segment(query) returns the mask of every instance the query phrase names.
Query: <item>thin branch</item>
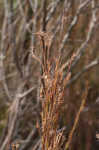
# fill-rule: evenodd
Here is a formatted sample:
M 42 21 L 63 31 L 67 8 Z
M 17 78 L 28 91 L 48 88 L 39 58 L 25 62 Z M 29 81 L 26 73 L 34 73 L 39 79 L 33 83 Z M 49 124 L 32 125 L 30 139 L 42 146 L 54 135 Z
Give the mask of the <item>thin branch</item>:
M 43 14 L 42 21 L 42 31 L 44 31 L 45 33 L 46 29 L 46 24 L 47 26 L 46 22 L 47 12 L 47 0 L 43 0 L 42 5 L 42 10 Z
M 32 150 L 37 150 L 37 149 L 41 144 L 41 138 L 40 141 L 39 139 L 35 145 Z
M 28 148 L 28 144 L 29 146 L 31 142 L 34 137 L 37 133 L 37 129 L 36 128 L 32 130 L 28 136 L 26 140 L 26 141 L 21 148 L 21 150 L 24 150 L 27 146 Z
M 93 61 L 89 64 L 85 66 L 82 70 L 72 77 L 68 83 L 67 84 L 67 88 L 69 86 L 78 79 L 79 79 L 82 74 L 83 76 L 83 72 L 84 73 L 91 69 L 97 65 L 99 65 L 99 59 L 97 59 Z
M 76 24 L 78 20 L 78 18 L 82 10 L 87 4 L 91 2 L 91 0 L 88 0 L 86 1 L 81 4 L 80 5 L 77 10 L 76 14 L 73 19 L 68 29 L 66 34 L 65 34 L 61 44 L 60 49 L 59 50 L 61 54 L 67 41 L 71 33 L 73 28 Z
M 55 12 L 57 7 L 61 1 L 62 0 L 56 0 L 53 4 L 51 9 L 48 14 L 46 18 L 46 23 L 47 25 L 49 21 L 52 17 Z
M 75 66 L 78 62 L 85 51 L 89 41 L 90 41 L 90 40 L 92 36 L 93 31 L 95 27 L 96 21 L 96 9 L 94 9 L 95 7 L 95 5 L 92 0 L 92 16 L 90 24 L 88 33 L 86 39 L 81 45 L 79 49 L 77 50 L 75 59 L 71 66 L 71 71 L 73 67 L 74 69 Z
M 21 94 L 22 93 L 18 94 L 19 99 L 20 98 L 22 98 L 26 96 L 32 92 L 32 91 L 38 87 L 34 86 L 25 92 Z
M 22 83 L 22 84 L 17 90 L 15 98 L 10 108 L 9 109 L 10 114 L 9 117 L 8 132 L 7 136 L 6 137 L 2 144 L 2 147 L 1 145 L 0 150 L 4 150 L 7 144 L 8 144 L 12 137 L 15 126 L 17 119 L 19 111 L 20 103 L 20 98 L 18 97 L 19 93 L 21 93 L 25 84 L 26 83 Z
M 35 0 L 34 3 L 33 7 L 32 5 L 33 12 L 35 15 L 34 16 L 32 28 L 32 33 L 37 33 L 36 32 L 37 28 L 37 14 L 38 4 L 38 0 Z M 33 48 L 31 52 L 32 54 L 32 56 L 31 58 L 31 54 L 29 55 L 27 64 L 26 69 L 26 75 L 28 78 L 30 71 L 32 62 L 32 58 L 33 56 L 33 58 L 39 62 L 40 63 L 41 63 L 40 59 L 35 55 L 33 51 L 35 50 Z M 31 37 L 31 47 L 34 48 L 35 46 L 36 41 L 35 38 L 35 34 L 33 34 Z M 30 2 L 32 3 L 31 0 Z
M 7 29 L 8 14 L 8 4 L 6 0 L 4 1 L 5 13 L 3 24 L 1 36 L 1 43 L 0 47 L 1 51 L 0 54 L 1 52 L 0 57 L 0 74 L 2 81 L 4 89 L 9 101 L 11 101 L 11 94 L 10 94 L 6 80 L 5 74 L 4 61 L 6 49 L 5 44 L 6 35 Z
M 88 86 L 87 84 L 87 88 L 84 94 L 84 96 L 81 103 L 80 107 L 77 114 L 72 128 L 69 134 L 68 141 L 66 142 L 65 149 L 66 150 L 68 149 L 72 140 L 73 135 L 77 126 L 80 116 L 80 115 L 83 110 L 85 105 L 88 92 Z
M 15 31 L 15 25 L 13 23 L 14 18 L 13 20 L 14 12 L 14 7 L 13 9 L 14 5 L 14 4 L 13 0 L 10 0 L 9 9 L 9 34 L 11 46 L 13 54 L 14 60 L 14 61 L 19 72 L 21 77 L 23 76 L 23 74 L 21 70 L 21 66 L 20 66 L 17 54 L 16 42 Z
M 16 104 L 14 108 L 15 114 L 11 124 L 10 128 L 8 132 L 8 134 L 5 139 L 3 143 L 2 144 L 1 148 L 0 149 L 3 150 L 5 149 L 5 147 L 8 143 L 12 135 L 14 129 L 15 123 L 17 119 L 18 111 L 19 103 L 19 99 L 17 99 L 15 100 Z
M 56 20 L 56 25 L 52 26 L 51 31 L 50 32 L 53 33 L 52 37 L 51 38 L 50 50 L 49 51 L 51 51 L 53 45 L 56 37 L 56 34 L 59 33 L 61 29 L 61 26 L 63 26 L 62 22 L 63 23 L 62 20 L 63 20 L 64 16 L 63 12 L 64 12 L 65 9 L 65 12 L 68 12 L 69 9 L 71 5 L 71 2 L 68 2 L 67 0 L 65 1 L 64 6 L 62 13 L 59 15 L 59 17 L 57 18 L 57 20 Z M 51 52 L 50 52 L 51 53 Z M 51 54 L 50 55 L 51 55 Z

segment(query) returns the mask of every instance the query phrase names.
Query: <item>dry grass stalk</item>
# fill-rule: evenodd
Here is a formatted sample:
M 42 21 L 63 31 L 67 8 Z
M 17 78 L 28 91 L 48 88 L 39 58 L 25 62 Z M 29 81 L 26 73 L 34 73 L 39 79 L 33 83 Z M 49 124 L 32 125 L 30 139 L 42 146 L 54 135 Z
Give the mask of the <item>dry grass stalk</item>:
M 38 36 L 39 36 L 41 44 L 42 54 L 42 60 L 40 60 L 42 69 L 41 84 L 40 95 L 42 106 L 42 111 L 41 115 L 42 121 L 42 150 L 60 150 L 63 142 L 62 140 L 63 134 L 63 130 L 60 130 L 60 132 L 58 132 L 59 126 L 59 121 L 62 111 L 62 107 L 64 103 L 64 91 L 65 87 L 69 80 L 71 76 L 70 70 L 72 63 L 73 62 L 75 58 L 75 54 L 73 54 L 68 64 L 64 66 L 64 63 L 60 68 L 60 63 L 61 58 L 53 58 L 54 61 L 52 63 L 52 59 L 48 56 L 50 55 L 49 49 L 50 51 L 50 39 L 47 33 L 39 32 L 35 34 Z M 79 122 L 80 115 L 83 109 L 85 104 L 88 91 L 88 86 L 87 84 L 87 88 L 80 106 L 79 110 L 75 119 L 74 124 L 71 131 L 70 132 L 67 143 L 66 142 L 65 148 L 66 150 L 69 148 L 73 135 L 74 132 L 77 126 L 78 120 Z M 66 76 L 67 77 L 63 78 L 63 71 L 66 66 L 67 70 Z
M 79 109 L 75 119 L 74 124 L 69 134 L 68 141 L 67 141 L 65 146 L 65 150 L 69 150 L 68 149 L 72 140 L 73 134 L 77 126 L 80 116 L 80 115 L 83 110 L 85 105 L 88 92 L 89 87 L 88 86 L 88 81 L 85 83 L 87 84 L 86 87 L 86 91 L 84 93 L 82 101 Z
M 51 45 L 46 42 L 46 36 L 48 41 L 48 36 L 44 33 L 37 33 L 39 36 L 41 41 L 42 53 L 43 54 L 42 59 L 42 84 L 40 92 L 40 97 L 42 101 L 42 115 L 41 113 L 42 121 L 42 150 L 60 150 L 61 148 L 62 139 L 63 131 L 57 132 L 59 128 L 59 120 L 61 115 L 62 109 L 62 107 L 64 103 L 64 89 L 66 85 L 66 84 L 70 78 L 70 74 L 69 71 L 67 75 L 64 80 L 63 77 L 63 70 L 59 68 L 60 64 L 60 59 L 56 58 L 56 60 L 54 57 L 54 61 L 53 63 L 49 57 L 49 46 Z

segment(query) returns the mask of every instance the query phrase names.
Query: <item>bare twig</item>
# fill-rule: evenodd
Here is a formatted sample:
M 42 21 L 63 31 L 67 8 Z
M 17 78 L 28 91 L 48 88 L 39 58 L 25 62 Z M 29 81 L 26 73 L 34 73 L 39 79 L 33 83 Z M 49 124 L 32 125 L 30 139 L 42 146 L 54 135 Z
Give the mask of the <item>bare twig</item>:
M 77 80 L 77 78 L 78 80 L 80 76 L 84 74 L 83 73 L 87 72 L 89 70 L 99 64 L 99 60 L 97 59 L 93 61 L 89 64 L 84 67 L 83 68 L 82 70 L 73 76 L 67 84 L 67 87 Z
M 20 97 L 19 99 L 18 95 L 23 89 L 24 85 L 23 83 L 17 90 L 15 98 L 12 105 L 11 106 L 9 110 L 10 112 L 9 118 L 10 116 L 9 120 L 8 131 L 8 133 L 4 141 L 3 142 L 1 147 L 0 148 L 2 150 L 4 150 L 6 146 L 9 142 L 10 141 L 13 134 L 13 133 L 17 119 L 17 117 L 19 112 L 20 102 Z
M 72 65 L 71 64 L 71 69 L 74 68 L 74 67 L 78 62 L 81 57 L 85 51 L 86 49 L 86 45 L 87 47 L 88 43 L 92 37 L 92 35 L 96 22 L 96 9 L 93 8 L 95 8 L 95 4 L 93 0 L 92 2 L 92 17 L 90 23 L 89 30 L 87 34 L 86 40 L 82 43 L 79 49 L 77 50 L 75 59 Z
M 59 52 L 60 50 L 61 54 L 67 41 L 70 35 L 70 33 L 71 33 L 73 28 L 76 24 L 78 20 L 78 18 L 80 14 L 82 9 L 86 7 L 87 4 L 91 2 L 91 0 L 86 0 L 85 2 L 81 3 L 77 10 L 76 14 L 73 19 L 70 25 L 66 34 L 65 34 L 60 47 Z
M 83 98 L 79 109 L 75 119 L 74 124 L 69 134 L 68 141 L 66 142 L 65 149 L 67 150 L 69 147 L 72 140 L 73 135 L 78 123 L 80 116 L 80 115 L 83 110 L 85 105 L 88 92 L 88 86 L 87 84 L 87 88 L 84 94 L 84 97 Z
M 25 141 L 21 148 L 21 150 L 23 150 L 29 145 L 30 145 L 31 142 L 33 138 L 37 133 L 37 129 L 36 128 L 32 130 L 28 136 L 26 140 L 26 143 Z
M 55 12 L 57 7 L 61 1 L 62 0 L 56 0 L 52 6 L 52 7 L 48 14 L 47 15 L 46 20 L 46 24 L 47 24 Z
M 1 55 L 0 64 L 0 72 L 1 76 L 0 74 L 1 78 L 2 79 L 4 79 L 2 81 L 4 89 L 9 101 L 11 101 L 11 95 L 9 91 L 8 86 L 6 82 L 5 71 L 4 64 L 3 60 L 4 62 L 5 52 L 6 52 L 5 41 L 7 29 L 7 25 L 8 15 L 8 4 L 6 0 L 4 2 L 5 6 L 4 4 L 5 8 L 5 14 L 3 24 L 1 36 L 1 45 L 0 50 L 1 48 L 1 52 L 0 57 Z
M 18 94 L 19 99 L 20 98 L 23 98 L 24 97 L 30 93 L 35 89 L 38 87 L 34 86 L 25 92 L 21 94 L 22 93 Z

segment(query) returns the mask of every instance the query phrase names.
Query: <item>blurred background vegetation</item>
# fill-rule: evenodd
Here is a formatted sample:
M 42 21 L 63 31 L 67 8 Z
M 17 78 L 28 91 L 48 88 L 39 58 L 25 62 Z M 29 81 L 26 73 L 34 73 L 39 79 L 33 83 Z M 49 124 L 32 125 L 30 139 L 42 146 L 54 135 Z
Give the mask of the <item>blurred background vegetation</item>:
M 20 94 L 31 89 L 31 91 L 20 99 L 20 107 L 18 108 L 18 112 L 17 117 L 14 128 L 9 141 L 12 142 L 17 139 L 26 140 L 30 140 L 24 144 L 21 144 L 20 150 L 32 150 L 37 144 L 40 139 L 40 132 L 37 128 L 37 124 L 41 125 L 41 115 L 40 117 L 41 107 L 39 95 L 40 65 L 37 60 L 33 59 L 31 56 L 30 50 L 34 48 L 36 56 L 41 59 L 42 53 L 40 47 L 40 43 L 37 36 L 31 33 L 36 33 L 42 31 L 44 24 L 44 14 L 46 19 L 52 10 L 51 18 L 48 21 L 45 26 L 45 32 L 49 34 L 49 37 L 53 37 L 53 40 L 51 48 L 51 53 L 52 63 L 54 60 L 52 56 L 57 57 L 59 48 L 72 20 L 76 13 L 79 5 L 85 1 L 81 0 L 67 0 L 68 8 L 65 7 L 66 0 L 47 0 L 46 9 L 44 11 L 43 0 L 0 0 L 0 148 L 3 145 L 11 125 L 11 121 L 13 120 L 14 116 L 14 107 L 12 107 L 15 101 L 18 90 L 22 87 Z M 90 82 L 89 83 L 89 89 L 87 97 L 85 109 L 81 114 L 78 126 L 73 136 L 72 142 L 70 146 L 70 150 L 99 150 L 99 139 L 97 139 L 96 134 L 99 134 L 99 63 L 97 65 L 91 68 L 84 73 L 66 88 L 65 93 L 65 104 L 63 110 L 63 114 L 60 118 L 60 127 L 65 126 L 67 127 L 67 131 L 65 136 L 67 137 L 71 129 L 76 115 L 80 106 L 83 94 L 85 90 L 86 86 L 86 81 Z M 88 5 L 83 8 L 78 18 L 77 22 L 73 28 L 69 37 L 66 43 L 62 52 L 62 62 L 63 64 L 71 57 L 73 53 L 76 53 L 78 49 L 84 41 L 89 31 L 89 27 L 91 18 L 91 5 L 89 2 Z M 71 71 L 71 77 L 73 77 L 83 69 L 83 67 L 89 64 L 97 58 L 99 62 L 99 1 L 95 0 L 95 4 L 97 8 L 96 17 L 97 15 L 97 21 L 93 32 L 91 38 L 86 47 L 85 51 L 81 57 L 78 63 Z M 55 10 L 53 11 L 56 2 L 57 2 Z M 59 22 L 58 20 L 59 16 L 61 18 Z M 66 70 L 64 68 L 64 73 Z M 40 143 L 37 147 L 39 147 Z

